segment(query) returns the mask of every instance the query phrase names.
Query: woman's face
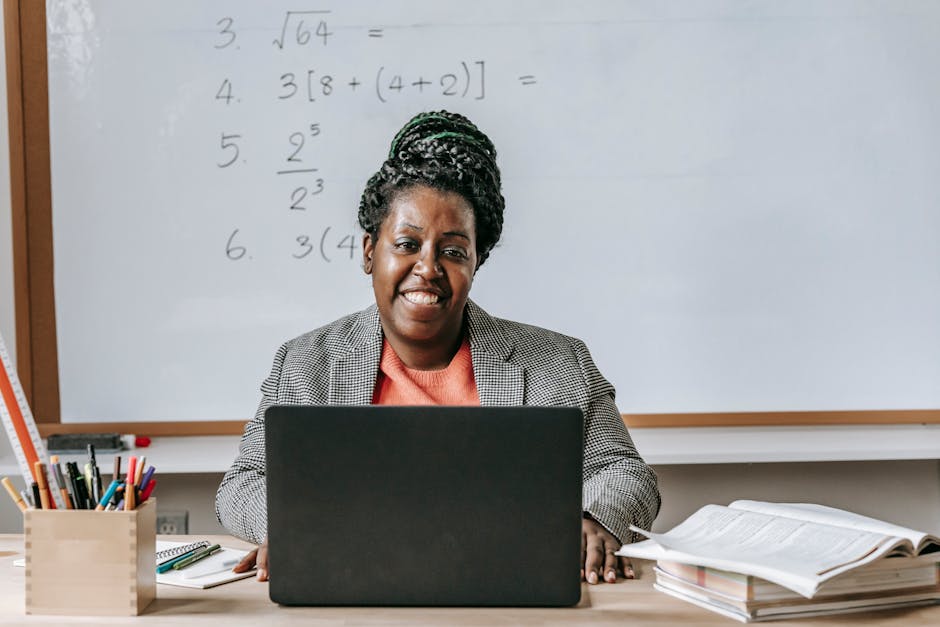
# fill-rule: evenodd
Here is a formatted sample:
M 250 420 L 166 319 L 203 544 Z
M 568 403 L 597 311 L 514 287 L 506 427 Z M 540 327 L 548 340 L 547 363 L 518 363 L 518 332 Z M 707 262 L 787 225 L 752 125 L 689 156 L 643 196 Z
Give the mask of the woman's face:
M 393 200 L 375 241 L 366 233 L 364 240 L 364 266 L 366 273 L 372 275 L 373 289 L 385 333 L 390 339 L 413 343 L 454 342 L 461 330 L 463 313 L 477 265 L 475 219 L 470 204 L 460 195 L 420 186 L 401 193 Z

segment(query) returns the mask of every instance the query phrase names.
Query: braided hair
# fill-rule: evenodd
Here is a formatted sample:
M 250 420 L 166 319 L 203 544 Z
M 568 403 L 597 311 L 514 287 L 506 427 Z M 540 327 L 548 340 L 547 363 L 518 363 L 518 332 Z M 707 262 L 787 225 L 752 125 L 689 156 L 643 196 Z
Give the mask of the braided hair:
M 416 186 L 422 185 L 444 192 L 456 193 L 465 199 L 473 209 L 477 237 L 476 246 L 479 266 L 485 261 L 501 235 L 505 202 L 501 192 L 501 177 L 496 162 L 496 151 L 490 139 L 464 116 L 446 111 L 419 113 L 401 128 L 392 141 L 388 158 L 367 183 L 361 198 L 358 215 L 359 224 L 375 241 L 393 200 L 400 194 Z

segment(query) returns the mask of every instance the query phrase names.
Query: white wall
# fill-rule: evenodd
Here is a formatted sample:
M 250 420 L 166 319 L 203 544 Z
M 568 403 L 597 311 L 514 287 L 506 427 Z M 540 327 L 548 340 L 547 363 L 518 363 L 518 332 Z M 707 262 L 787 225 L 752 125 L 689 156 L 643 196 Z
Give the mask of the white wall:
M 736 464 L 657 467 L 664 504 L 655 528 L 659 530 L 670 528 L 702 504 L 727 502 L 740 498 L 820 502 L 931 531 L 940 533 L 940 461 L 868 462 L 781 464 Z M 12 266 L 12 246 L 7 137 L 8 133 L 5 64 L 0 63 L 0 329 L 11 353 L 15 352 Z M 221 531 L 214 519 L 213 497 L 221 475 L 164 475 L 160 480 L 159 507 L 160 511 L 187 509 L 190 513 L 190 532 L 211 533 Z M 22 524 L 18 511 L 4 496 L 0 501 L 0 533 L 21 532 Z M 0 435 L 0 458 L 12 458 L 8 442 Z M 0 51 L 3 47 L 3 31 L 0 27 Z

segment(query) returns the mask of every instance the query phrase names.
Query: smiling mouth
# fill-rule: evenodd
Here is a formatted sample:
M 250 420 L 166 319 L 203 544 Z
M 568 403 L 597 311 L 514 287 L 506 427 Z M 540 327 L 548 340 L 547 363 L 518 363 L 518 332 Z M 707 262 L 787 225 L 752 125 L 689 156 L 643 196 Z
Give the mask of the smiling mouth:
M 436 305 L 440 300 L 440 296 L 431 292 L 416 291 L 412 292 L 407 292 L 402 294 L 402 297 L 411 303 L 419 305 Z

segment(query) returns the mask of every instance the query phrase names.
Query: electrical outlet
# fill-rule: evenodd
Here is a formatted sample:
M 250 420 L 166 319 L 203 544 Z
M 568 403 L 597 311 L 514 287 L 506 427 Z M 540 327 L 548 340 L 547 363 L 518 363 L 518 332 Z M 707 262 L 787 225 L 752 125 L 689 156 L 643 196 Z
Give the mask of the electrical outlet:
M 188 511 L 174 511 L 158 512 L 156 519 L 156 534 L 175 535 L 188 534 Z

